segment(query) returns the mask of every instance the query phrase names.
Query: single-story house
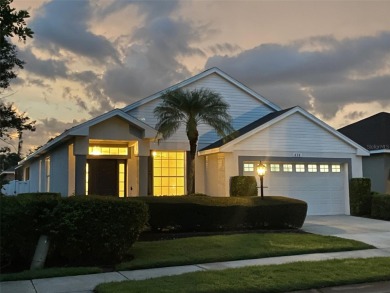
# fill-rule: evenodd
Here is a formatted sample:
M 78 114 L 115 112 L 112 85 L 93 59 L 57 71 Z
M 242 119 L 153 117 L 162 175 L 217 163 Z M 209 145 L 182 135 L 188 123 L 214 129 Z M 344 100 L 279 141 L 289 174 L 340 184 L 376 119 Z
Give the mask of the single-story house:
M 115 109 L 69 129 L 21 161 L 20 166 L 25 180 L 29 180 L 30 190 L 58 192 L 65 196 L 86 194 L 115 195 L 120 197 L 169 195 L 176 196 L 185 195 L 189 145 L 184 128 L 180 128 L 169 140 L 156 142 L 156 121 L 153 111 L 160 102 L 160 96 L 167 90 L 205 88 L 218 92 L 230 106 L 229 112 L 233 118 L 233 125 L 239 135 L 224 144 L 212 129 L 204 125 L 200 126 L 198 151 L 195 163 L 195 192 L 216 196 L 229 196 L 230 177 L 238 175 L 256 175 L 256 165 L 261 162 L 267 166 L 267 172 L 264 178 L 265 195 L 282 195 L 305 200 L 309 205 L 308 213 L 325 215 L 336 214 L 349 214 L 349 201 L 348 180 L 352 177 L 362 177 L 362 157 L 370 155 L 367 150 L 300 107 L 285 109 L 281 108 L 217 68 L 212 68 L 121 109 Z
M 16 166 L 14 166 L 0 172 L 0 180 L 3 181 L 11 181 L 15 179 L 15 170 Z
M 390 113 L 382 112 L 369 117 L 346 126 L 338 130 L 338 131 L 366 148 L 370 153 L 370 157 L 363 157 L 363 176 L 371 179 L 371 189 L 377 192 L 390 194 Z

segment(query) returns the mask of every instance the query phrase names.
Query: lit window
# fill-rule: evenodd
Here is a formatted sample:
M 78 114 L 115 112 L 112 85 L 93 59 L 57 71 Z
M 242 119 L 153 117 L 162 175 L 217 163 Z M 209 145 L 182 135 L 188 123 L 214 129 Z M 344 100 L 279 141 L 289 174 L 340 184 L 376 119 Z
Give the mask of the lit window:
M 317 172 L 317 165 L 315 164 L 309 164 L 308 167 L 308 172 Z
M 283 171 L 286 172 L 292 172 L 292 164 L 283 164 Z
M 119 197 L 124 197 L 125 195 L 125 163 L 119 163 L 118 186 L 119 186 L 118 190 L 119 188 Z
M 296 172 L 305 172 L 305 165 L 303 164 L 298 164 L 294 167 L 296 167 L 295 170 L 296 168 Z
M 280 165 L 278 164 L 270 164 L 270 171 L 273 172 L 280 172 Z
M 254 164 L 252 163 L 244 163 L 244 171 L 247 172 L 253 172 L 254 170 Z
M 89 155 L 96 156 L 127 156 L 128 154 L 128 147 L 126 146 L 98 146 L 94 145 L 96 146 L 89 146 Z
M 185 174 L 185 152 L 152 151 L 153 165 L 153 194 L 156 196 L 169 195 L 173 196 L 185 194 L 185 182 L 184 178 Z
M 86 195 L 88 195 L 89 191 L 89 165 L 90 164 L 86 163 L 86 180 L 85 187 Z
M 329 172 L 329 166 L 327 165 L 320 165 L 320 172 L 325 172 L 323 173 Z
M 337 173 L 341 172 L 341 166 L 339 165 L 332 165 L 332 172 Z
M 45 165 L 46 181 L 46 192 L 50 192 L 50 176 L 51 170 L 50 161 L 50 157 L 47 157 L 45 160 Z

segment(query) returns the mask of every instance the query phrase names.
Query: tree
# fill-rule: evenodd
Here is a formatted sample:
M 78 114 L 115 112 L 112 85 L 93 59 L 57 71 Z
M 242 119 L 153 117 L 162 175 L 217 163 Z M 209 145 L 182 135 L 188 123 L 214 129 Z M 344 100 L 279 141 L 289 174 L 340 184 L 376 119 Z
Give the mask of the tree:
M 33 32 L 31 29 L 26 26 L 25 19 L 30 17 L 28 12 L 24 10 L 17 11 L 13 8 L 9 7 L 13 0 L 0 0 L 0 45 L 1 43 L 0 52 L 0 88 L 6 89 L 9 86 L 10 80 L 17 77 L 16 73 L 13 70 L 15 66 L 22 69 L 24 62 L 17 57 L 17 53 L 16 46 L 10 42 L 10 37 L 18 37 L 19 41 L 26 41 L 27 37 L 32 38 Z
M 185 124 L 187 137 L 190 145 L 190 161 L 189 174 L 187 182 L 187 194 L 194 193 L 195 165 L 195 158 L 199 134 L 198 127 L 201 123 L 211 126 L 220 137 L 225 137 L 234 131 L 231 121 L 231 117 L 227 112 L 229 105 L 223 101 L 221 96 L 217 93 L 206 89 L 196 89 L 191 91 L 187 90 L 177 89 L 177 90 L 165 92 L 161 97 L 162 101 L 160 105 L 155 108 L 154 113 L 158 120 L 156 127 L 159 135 L 164 139 L 168 138 L 178 130 L 182 124 Z
M 17 11 L 9 6 L 14 0 L 0 0 L 0 89 L 5 89 L 9 87 L 11 80 L 17 77 L 14 67 L 23 68 L 24 61 L 17 58 L 17 53 L 16 46 L 10 42 L 10 38 L 14 37 L 18 37 L 19 41 L 25 42 L 27 38 L 32 38 L 33 33 L 31 29 L 26 26 L 25 18 L 29 18 L 29 13 L 24 10 Z M 0 140 L 7 142 L 11 137 L 11 132 L 16 131 L 19 139 L 18 153 L 20 156 L 20 151 L 22 139 L 22 134 L 24 130 L 35 131 L 35 121 L 30 121 L 30 118 L 25 115 L 25 113 L 19 114 L 12 104 L 7 105 L 2 101 L 0 101 Z M 7 151 L 8 148 L 0 148 L 0 152 Z
M 25 113 L 19 114 L 16 110 L 12 104 L 8 104 L 0 103 L 0 140 L 5 141 L 3 142 L 9 143 L 8 140 L 12 139 L 12 135 L 13 131 L 16 131 L 19 141 L 18 153 L 20 156 L 20 152 L 21 144 L 22 134 L 24 130 L 35 131 L 35 121 L 30 121 L 30 118 L 25 115 Z M 0 148 L 0 153 L 8 150 L 8 148 Z

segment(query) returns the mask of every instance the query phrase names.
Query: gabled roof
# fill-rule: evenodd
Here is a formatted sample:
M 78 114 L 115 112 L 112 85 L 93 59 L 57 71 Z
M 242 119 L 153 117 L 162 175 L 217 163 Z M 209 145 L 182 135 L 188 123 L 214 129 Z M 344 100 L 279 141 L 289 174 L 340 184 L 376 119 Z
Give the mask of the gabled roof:
M 34 157 L 40 156 L 50 149 L 61 143 L 65 142 L 74 136 L 84 136 L 88 135 L 89 128 L 99 123 L 114 117 L 120 117 L 130 123 L 134 126 L 144 131 L 144 138 L 154 138 L 158 132 L 156 130 L 145 123 L 130 115 L 124 112 L 120 109 L 114 109 L 99 116 L 94 118 L 75 126 L 70 129 L 65 131 L 61 134 L 53 139 L 18 163 L 20 165 Z
M 156 93 L 127 106 L 122 109 L 125 113 L 140 106 L 156 99 L 160 97 L 163 93 L 167 91 L 171 91 L 176 89 L 181 88 L 197 81 L 207 76 L 212 74 L 216 74 L 233 84 L 245 92 L 257 99 L 271 108 L 277 111 L 281 110 L 281 108 L 267 99 L 233 78 L 218 68 L 213 67 L 198 74 L 192 77 L 181 82 Z
M 294 107 L 272 113 L 269 114 L 236 131 L 236 135 L 231 138 L 226 140 L 222 139 L 206 147 L 199 151 L 199 155 L 205 155 L 211 153 L 215 153 L 219 152 L 228 151 L 230 146 L 236 144 L 258 132 L 271 126 L 291 115 L 298 112 L 313 122 L 326 130 L 343 141 L 357 149 L 357 155 L 369 156 L 369 152 L 361 146 L 352 140 L 337 131 L 322 121 L 298 106 Z
M 390 150 L 390 113 L 385 112 L 381 112 L 374 115 L 341 128 L 338 131 L 363 146 L 367 149 L 372 153 L 383 152 L 386 150 Z

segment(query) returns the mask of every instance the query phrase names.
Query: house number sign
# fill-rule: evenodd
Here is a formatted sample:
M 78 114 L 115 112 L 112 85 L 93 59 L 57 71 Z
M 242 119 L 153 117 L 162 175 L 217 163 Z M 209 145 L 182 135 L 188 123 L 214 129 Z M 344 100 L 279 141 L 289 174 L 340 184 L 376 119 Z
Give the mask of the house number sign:
M 302 153 L 293 153 L 293 157 L 302 157 Z

